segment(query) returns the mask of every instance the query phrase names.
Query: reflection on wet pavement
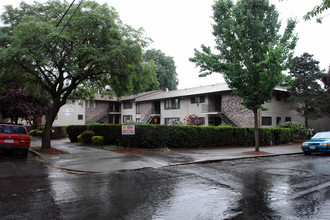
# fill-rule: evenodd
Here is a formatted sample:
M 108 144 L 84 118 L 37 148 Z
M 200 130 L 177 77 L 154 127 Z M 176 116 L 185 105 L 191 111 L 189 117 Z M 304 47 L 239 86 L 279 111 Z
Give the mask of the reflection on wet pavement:
M 109 174 L 88 174 L 82 175 L 63 172 L 52 168 L 30 156 L 26 159 L 4 155 L 0 157 L 0 219 L 7 219 L 154 219 L 271 219 L 329 219 L 330 191 L 330 161 L 330 157 L 316 156 L 306 157 L 302 155 L 231 161 L 207 164 L 121 172 L 117 172 Z

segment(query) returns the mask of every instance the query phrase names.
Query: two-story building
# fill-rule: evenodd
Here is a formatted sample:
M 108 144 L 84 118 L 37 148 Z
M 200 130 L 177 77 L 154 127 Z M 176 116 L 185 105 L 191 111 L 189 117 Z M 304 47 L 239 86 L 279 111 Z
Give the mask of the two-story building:
M 117 98 L 102 97 L 98 94 L 92 102 L 84 102 L 85 105 L 77 105 L 83 109 L 77 109 L 66 115 L 61 112 L 66 112 L 67 106 L 63 106 L 60 111 L 58 118 L 54 123 L 54 126 L 67 125 L 68 120 L 68 116 L 79 119 L 74 121 L 78 124 L 104 123 L 117 124 L 125 123 L 127 121 L 140 123 L 153 124 L 166 124 L 174 120 L 183 122 L 185 117 L 192 114 L 197 115 L 201 124 L 206 126 L 229 125 L 246 127 L 250 127 L 254 126 L 254 118 L 252 112 L 241 105 L 242 99 L 233 93 L 226 83 L 171 91 L 153 91 Z M 290 102 L 287 101 L 288 93 L 284 88 L 276 88 L 273 94 L 272 100 L 264 105 L 267 111 L 259 111 L 259 116 L 260 126 L 265 127 L 275 127 L 280 123 L 290 121 L 295 121 L 303 123 L 303 118 L 298 115 L 296 111 L 290 109 Z M 310 121 L 310 125 L 317 130 L 330 130 L 330 118 Z M 61 120 L 67 120 L 62 124 Z

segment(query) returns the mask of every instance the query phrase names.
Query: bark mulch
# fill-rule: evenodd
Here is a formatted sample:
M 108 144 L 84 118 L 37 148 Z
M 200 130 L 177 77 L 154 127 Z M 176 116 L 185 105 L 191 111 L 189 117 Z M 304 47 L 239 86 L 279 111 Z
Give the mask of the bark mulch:
M 41 154 L 50 155 L 68 154 L 69 154 L 68 152 L 59 150 L 55 148 L 49 148 L 43 149 L 40 147 L 31 147 L 31 149 Z

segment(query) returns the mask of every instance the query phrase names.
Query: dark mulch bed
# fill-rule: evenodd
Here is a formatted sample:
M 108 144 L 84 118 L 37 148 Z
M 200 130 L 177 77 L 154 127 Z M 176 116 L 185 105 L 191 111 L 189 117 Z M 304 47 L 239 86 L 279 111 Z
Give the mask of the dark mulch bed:
M 39 153 L 49 155 L 54 155 L 65 154 L 69 154 L 68 152 L 62 151 L 55 148 L 48 148 L 44 149 L 40 147 L 31 147 L 31 149 Z

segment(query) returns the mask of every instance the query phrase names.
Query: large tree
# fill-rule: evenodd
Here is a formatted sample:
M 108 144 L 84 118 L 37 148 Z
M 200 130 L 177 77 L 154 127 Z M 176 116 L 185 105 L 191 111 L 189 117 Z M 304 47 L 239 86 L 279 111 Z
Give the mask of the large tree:
M 51 0 L 43 4 L 35 2 L 31 5 L 22 2 L 18 8 L 7 6 L 1 17 L 4 24 L 0 29 L 0 64 L 1 72 L 8 72 L 13 70 L 27 76 L 29 83 L 41 88 L 50 98 L 52 102 L 52 107 L 46 116 L 46 121 L 42 143 L 43 148 L 50 148 L 51 127 L 60 108 L 71 98 L 82 98 L 91 97 L 97 92 L 110 95 L 115 94 L 119 96 L 125 94 L 142 91 L 156 81 L 154 66 L 143 61 L 143 47 L 147 45 L 147 40 L 140 31 L 135 30 L 121 22 L 115 10 L 107 5 L 100 5 L 92 1 L 87 1 L 81 4 L 72 6 L 64 16 L 70 4 L 57 0 Z
M 210 48 L 202 45 L 202 51 L 195 50 L 195 57 L 190 59 L 193 62 L 199 67 L 201 72 L 200 76 L 206 76 L 215 72 L 222 73 L 227 83 L 234 93 L 243 99 L 242 104 L 253 112 L 254 116 L 255 138 L 255 150 L 259 151 L 258 109 L 260 109 L 265 102 L 270 101 L 275 87 L 280 85 L 284 78 L 282 71 L 288 68 L 292 55 L 292 51 L 296 44 L 296 38 L 293 33 L 296 23 L 294 20 L 289 20 L 283 35 L 279 35 L 280 25 L 278 19 L 279 15 L 274 5 L 269 5 L 269 1 L 265 0 L 240 0 L 235 4 L 230 0 L 216 0 L 213 6 L 213 18 L 215 22 L 213 26 L 213 34 L 215 37 L 218 53 L 213 53 Z
M 155 65 L 157 69 L 156 70 L 157 78 L 159 85 L 155 84 L 150 87 L 149 90 L 156 90 L 161 89 L 165 90 L 166 88 L 170 90 L 175 90 L 177 89 L 178 81 L 175 63 L 173 57 L 167 56 L 161 51 L 155 49 L 151 49 L 146 51 L 145 56 L 145 60 L 148 61 L 154 62 Z
M 295 57 L 292 61 L 289 74 L 293 77 L 292 83 L 289 89 L 290 95 L 289 99 L 292 104 L 292 108 L 298 112 L 305 120 L 305 125 L 308 129 L 308 119 L 315 119 L 319 118 L 323 116 L 322 111 L 322 106 L 327 103 L 324 103 L 326 93 L 319 83 L 323 75 L 319 67 L 319 62 L 313 59 L 313 55 L 307 54 L 309 53 L 304 53 L 303 55 Z

